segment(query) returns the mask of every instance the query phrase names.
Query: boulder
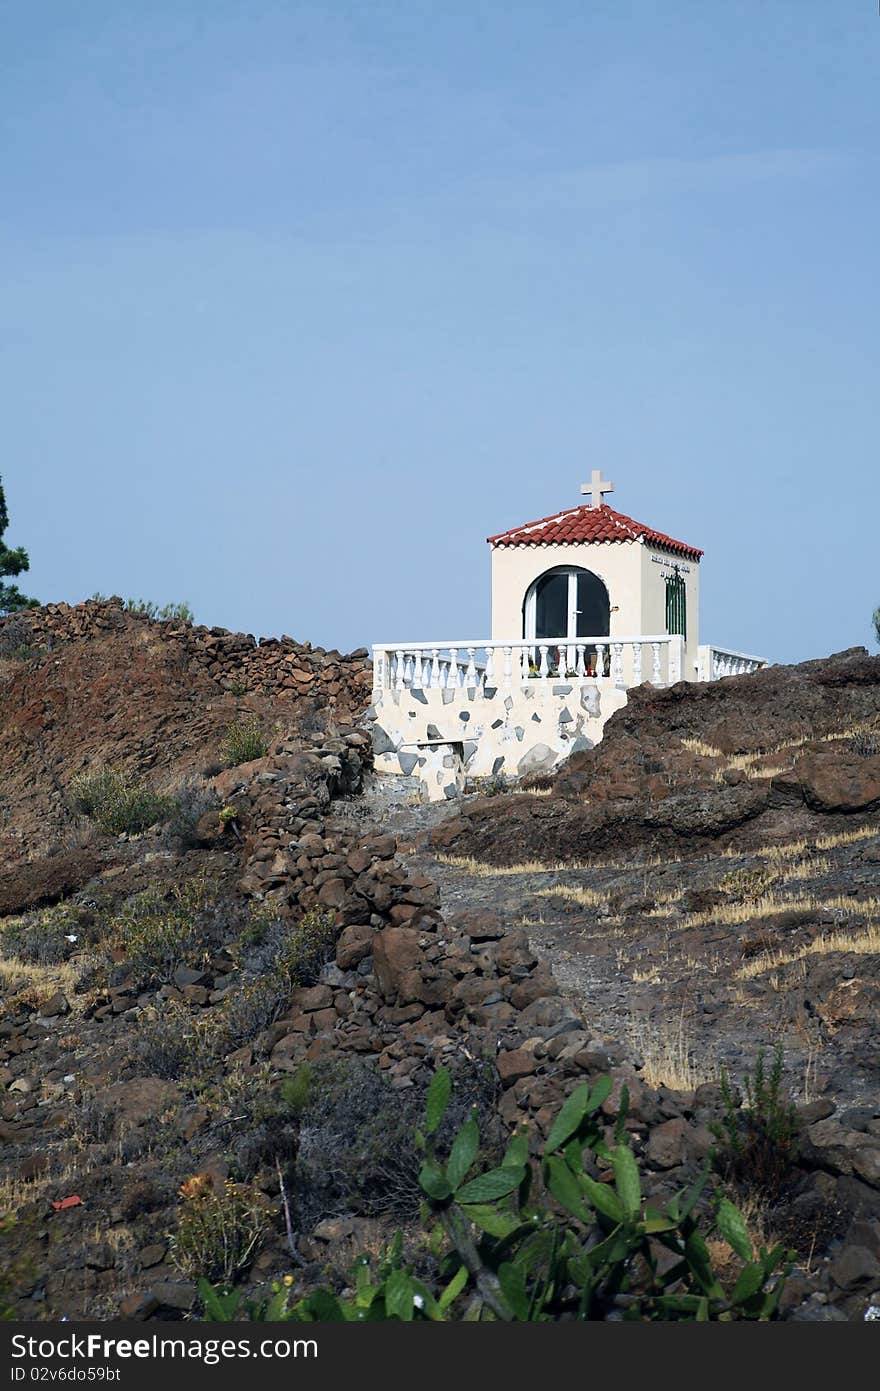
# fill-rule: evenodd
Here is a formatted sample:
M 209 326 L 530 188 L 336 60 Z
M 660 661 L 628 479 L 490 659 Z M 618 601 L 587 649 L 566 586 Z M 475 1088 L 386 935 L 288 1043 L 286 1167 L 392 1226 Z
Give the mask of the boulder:
M 424 959 L 417 931 L 402 927 L 388 927 L 375 934 L 372 945 L 374 971 L 383 997 L 389 1001 L 395 999 L 400 991 L 402 983 L 406 985 L 408 998 L 414 1000 L 417 996 L 410 993 L 413 984 L 411 976 L 404 983 L 404 978 L 419 971 Z
M 801 783 L 805 798 L 809 805 L 822 812 L 854 812 L 867 810 L 880 803 L 880 755 L 871 757 L 842 756 L 838 749 L 830 748 L 826 751 L 810 754 L 800 759 L 796 765 L 795 772 Z
M 373 927 L 368 923 L 358 923 L 345 927 L 337 941 L 336 952 L 336 963 L 341 970 L 348 971 L 370 955 L 375 934 Z

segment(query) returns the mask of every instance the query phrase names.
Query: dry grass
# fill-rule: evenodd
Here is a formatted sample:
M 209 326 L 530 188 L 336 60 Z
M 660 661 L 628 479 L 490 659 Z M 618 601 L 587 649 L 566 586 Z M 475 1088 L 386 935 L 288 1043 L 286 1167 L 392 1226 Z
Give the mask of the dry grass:
M 628 1036 L 643 1058 L 643 1067 L 640 1075 L 650 1087 L 665 1086 L 676 1091 L 691 1091 L 701 1084 L 715 1079 L 718 1071 L 705 1049 L 701 1049 L 699 1061 L 695 1056 L 695 1047 L 689 1035 L 684 1007 L 678 1015 L 665 1019 L 656 1027 L 645 1022 L 631 1024 Z
M 0 957 L 0 993 L 38 1007 L 52 996 L 57 990 L 62 990 L 71 1002 L 77 979 L 76 971 L 70 963 L 61 963 L 48 966 L 33 965 Z
M 477 877 L 510 876 L 549 873 L 611 871 L 620 873 L 664 867 L 679 864 L 680 860 L 657 856 L 645 861 L 566 861 L 544 862 L 535 860 L 520 862 L 505 866 L 495 866 L 470 857 L 439 853 L 433 857 L 435 861 L 453 868 L 464 870 Z
M 723 766 L 715 771 L 715 779 L 720 781 L 726 771 L 740 770 L 750 777 L 769 777 L 791 764 L 790 755 L 796 750 L 815 743 L 831 743 L 850 739 L 861 734 L 878 732 L 878 721 L 872 719 L 821 734 L 809 733 L 786 741 L 780 744 L 737 755 L 725 755 L 723 751 L 701 739 L 686 737 L 681 739 L 682 747 L 699 756 L 724 760 Z M 775 759 L 776 766 L 758 769 L 756 765 L 765 759 Z
M 804 839 L 776 846 L 774 845 L 761 847 L 748 851 L 737 849 L 726 849 L 721 852 L 721 858 L 738 858 L 759 857 L 781 862 L 799 859 L 805 855 L 851 845 L 860 841 L 880 837 L 880 825 L 863 825 L 846 831 L 825 834 L 810 840 Z
M 820 856 L 806 858 L 802 861 L 797 861 L 787 866 L 781 864 L 780 869 L 781 876 L 784 882 L 807 880 L 820 877 L 831 870 L 831 862 L 829 858 Z
M 699 756 L 714 758 L 719 758 L 724 757 L 723 751 L 699 738 L 685 737 L 681 741 L 683 747 L 689 751 Z
M 753 979 L 767 972 L 774 972 L 799 961 L 806 962 L 807 958 L 835 953 L 876 955 L 880 954 L 880 921 L 873 921 L 861 930 L 840 930 L 816 939 L 795 950 L 789 951 L 772 949 L 745 963 L 737 972 L 738 978 Z
M 89 1172 L 91 1167 L 86 1158 L 82 1155 L 79 1164 L 70 1160 L 68 1150 L 67 1161 L 57 1169 L 51 1167 L 32 1178 L 24 1179 L 8 1174 L 0 1178 L 0 1217 L 15 1213 L 23 1206 L 63 1189 L 67 1192 L 76 1191 L 72 1187 Z M 57 1158 L 62 1159 L 63 1155 L 59 1153 Z
M 655 964 L 645 969 L 635 969 L 632 973 L 631 977 L 633 982 L 639 984 L 661 984 L 664 980 L 668 978 L 668 972 Z
M 555 885 L 547 888 L 538 890 L 536 896 L 548 898 L 560 898 L 587 907 L 607 906 L 608 896 L 606 892 L 584 886 L 575 886 Z
M 688 916 L 685 923 L 688 928 L 709 925 L 742 925 L 770 917 L 783 912 L 836 913 L 849 917 L 862 916 L 872 919 L 880 917 L 880 898 L 870 898 L 859 900 L 843 895 L 834 895 L 822 898 L 808 894 L 785 897 L 773 892 L 769 892 L 749 901 L 723 904 Z
M 476 877 L 514 876 L 588 869 L 588 866 L 573 862 L 548 864 L 538 861 L 528 861 L 506 866 L 496 866 L 481 862 L 471 857 L 440 854 L 434 858 L 439 862 L 454 868 L 461 869 Z
M 667 917 L 669 908 L 679 902 L 683 896 L 684 890 L 680 887 L 673 890 L 652 894 L 646 888 L 645 897 L 652 897 L 656 906 L 640 915 L 647 919 Z

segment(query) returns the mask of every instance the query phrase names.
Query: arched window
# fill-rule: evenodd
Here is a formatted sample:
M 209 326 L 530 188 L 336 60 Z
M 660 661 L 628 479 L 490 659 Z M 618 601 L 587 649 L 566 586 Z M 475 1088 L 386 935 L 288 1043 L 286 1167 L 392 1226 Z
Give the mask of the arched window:
M 524 638 L 575 640 L 579 638 L 606 638 L 610 631 L 610 602 L 608 592 L 602 580 L 592 572 L 578 567 L 562 566 L 548 570 L 533 583 L 527 592 L 523 608 L 523 634 Z

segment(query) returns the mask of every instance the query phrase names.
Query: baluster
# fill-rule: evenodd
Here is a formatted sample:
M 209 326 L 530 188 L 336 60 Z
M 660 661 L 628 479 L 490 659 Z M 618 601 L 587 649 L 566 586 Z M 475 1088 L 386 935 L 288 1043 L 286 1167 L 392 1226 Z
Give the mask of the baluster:
M 633 685 L 640 685 L 642 680 L 642 645 L 640 641 L 634 641 L 632 644 L 632 653 Z
M 406 660 L 404 651 L 399 648 L 396 652 L 396 668 L 395 672 L 396 678 L 395 683 L 396 689 L 401 690 L 405 689 L 405 672 Z
M 661 682 L 661 658 L 660 654 L 661 644 L 658 642 L 652 642 L 651 646 L 652 652 L 652 675 L 651 680 L 654 685 L 659 685 Z
M 439 659 L 439 649 L 434 648 L 431 654 L 432 658 L 430 684 L 431 688 L 439 688 L 441 684 L 441 675 Z
M 530 653 L 531 649 L 522 648 L 520 658 L 520 664 L 521 680 L 524 682 L 530 678 Z
M 549 672 L 549 667 L 548 654 L 549 650 L 548 645 L 541 644 L 539 647 L 540 658 L 539 669 L 540 678 L 546 682 Z
M 486 654 L 486 662 L 483 677 L 483 690 L 487 687 L 493 687 L 495 683 L 494 662 L 494 648 L 490 646 L 485 648 Z
M 512 685 L 512 648 L 506 645 L 503 649 L 503 688 L 508 691 Z
M 459 674 L 457 662 L 457 648 L 450 648 L 450 658 L 447 676 L 447 686 L 450 688 L 456 688 L 459 684 Z
M 606 676 L 605 663 L 605 645 L 601 643 L 596 645 L 596 676 L 600 678 Z
M 475 647 L 469 647 L 466 649 L 468 656 L 468 662 L 464 682 L 465 687 L 474 688 L 477 684 L 477 676 L 475 664 Z
M 619 689 L 624 689 L 622 652 L 623 650 L 623 644 L 619 642 L 611 643 L 612 659 L 612 672 L 615 686 Z
M 414 655 L 412 684 L 414 688 L 421 689 L 423 685 L 422 664 L 422 654 L 417 650 Z
M 576 649 L 576 666 L 575 664 L 576 675 L 580 678 L 586 677 L 585 652 L 585 644 L 577 644 Z
M 408 651 L 405 655 L 404 685 L 407 689 L 411 688 L 412 684 L 413 665 L 412 654 Z

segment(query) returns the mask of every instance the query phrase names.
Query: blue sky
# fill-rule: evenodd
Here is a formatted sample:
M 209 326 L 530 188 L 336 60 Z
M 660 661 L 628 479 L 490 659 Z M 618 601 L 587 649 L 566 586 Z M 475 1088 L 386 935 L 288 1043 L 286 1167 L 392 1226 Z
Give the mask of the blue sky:
M 322 0 L 77 0 L 0 1 L 0 351 L 4 396 L 0 465 L 13 523 L 5 540 L 30 549 L 29 589 L 43 599 L 77 601 L 96 591 L 191 602 L 199 621 L 335 646 L 489 634 L 488 534 L 579 502 L 579 484 L 598 466 L 614 480 L 619 510 L 704 548 L 702 638 L 789 662 L 870 640 L 870 611 L 880 601 L 878 423 L 880 22 L 873 0 L 664 0 Z

